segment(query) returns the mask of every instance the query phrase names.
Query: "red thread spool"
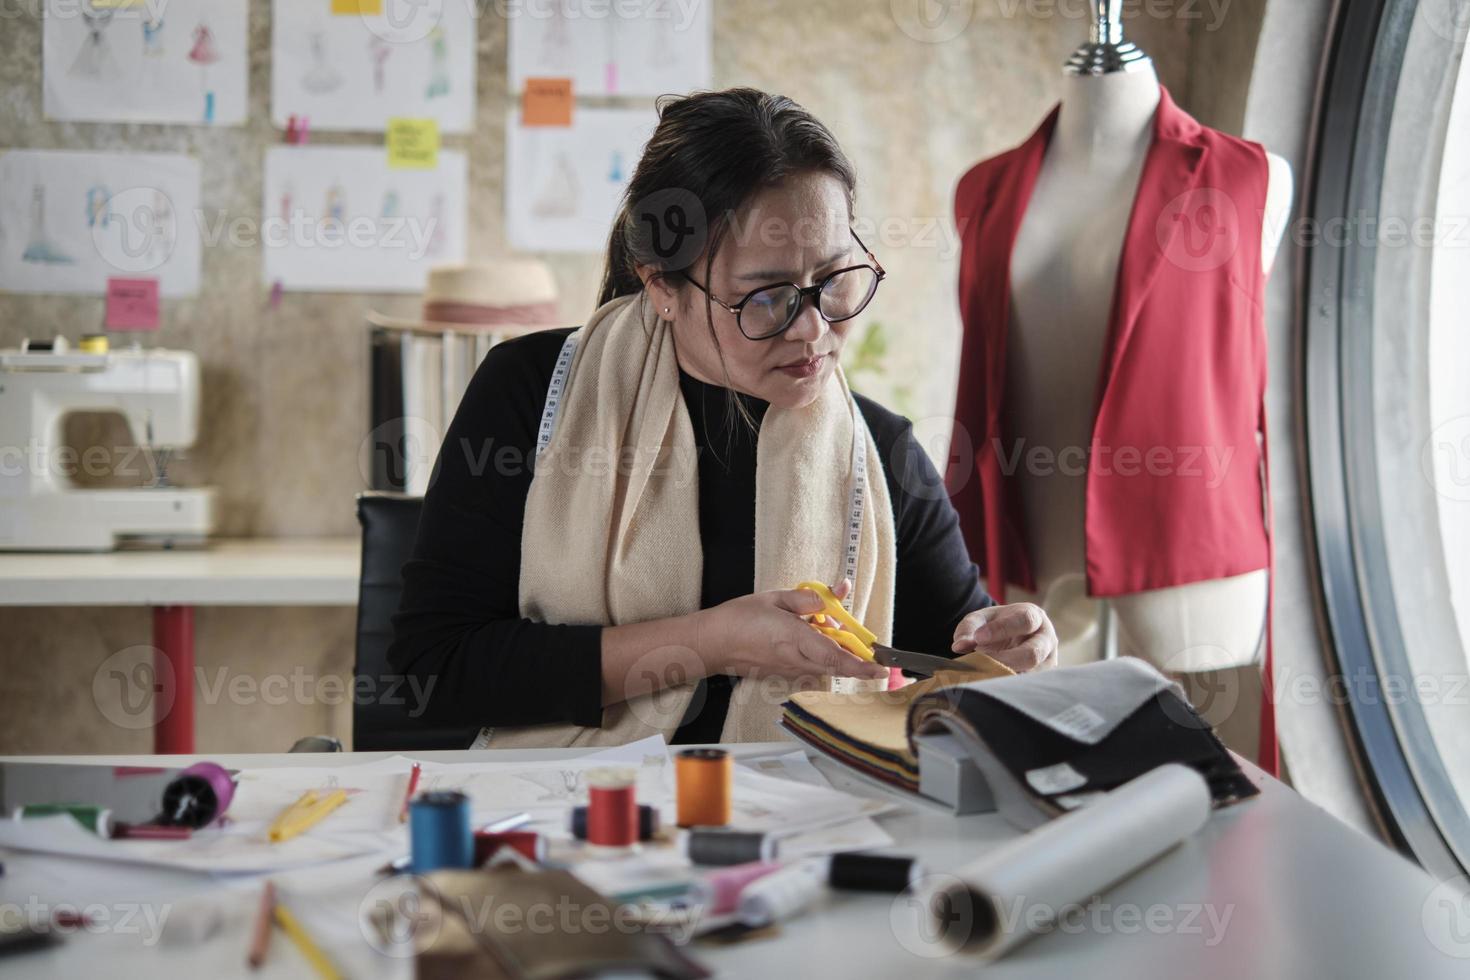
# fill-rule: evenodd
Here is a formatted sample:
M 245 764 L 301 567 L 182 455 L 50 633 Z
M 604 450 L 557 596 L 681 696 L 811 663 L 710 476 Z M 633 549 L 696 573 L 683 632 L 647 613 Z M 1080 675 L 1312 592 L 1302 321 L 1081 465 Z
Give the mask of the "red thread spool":
M 545 840 L 535 831 L 514 830 L 502 832 L 488 832 L 478 831 L 474 833 L 474 864 L 479 866 L 490 860 L 501 847 L 509 847 L 515 850 L 531 861 L 539 863 L 545 860 L 546 852 Z
M 586 776 L 589 798 L 587 816 L 587 843 L 597 846 L 615 848 L 629 848 L 635 846 L 639 838 L 639 817 L 635 791 L 636 772 L 631 769 L 602 768 L 588 771 Z

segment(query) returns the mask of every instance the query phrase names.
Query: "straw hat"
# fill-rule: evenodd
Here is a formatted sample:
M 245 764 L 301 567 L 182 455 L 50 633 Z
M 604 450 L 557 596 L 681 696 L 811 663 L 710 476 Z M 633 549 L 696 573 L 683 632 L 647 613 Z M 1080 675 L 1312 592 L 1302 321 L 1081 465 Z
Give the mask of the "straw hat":
M 527 332 L 560 326 L 556 285 L 550 269 L 538 260 L 504 259 L 490 263 L 438 266 L 429 270 L 420 318 L 401 318 L 370 311 L 367 318 L 371 324 L 386 328 L 437 331 L 451 330 L 473 332 Z

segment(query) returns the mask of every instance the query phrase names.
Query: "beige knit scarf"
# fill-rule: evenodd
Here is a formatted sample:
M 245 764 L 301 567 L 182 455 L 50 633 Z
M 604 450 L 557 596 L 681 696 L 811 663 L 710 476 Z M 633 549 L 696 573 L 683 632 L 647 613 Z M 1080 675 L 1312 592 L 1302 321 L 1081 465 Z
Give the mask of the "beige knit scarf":
M 602 305 L 578 334 L 557 408 L 550 394 L 542 425 L 555 427 L 538 461 L 526 503 L 522 539 L 519 602 L 522 616 L 548 623 L 620 625 L 686 614 L 700 608 L 703 561 L 721 561 L 700 548 L 698 449 L 680 387 L 673 326 L 655 315 L 643 293 Z M 805 579 L 836 583 L 844 577 L 854 466 L 854 424 L 865 443 L 866 500 L 860 524 L 852 612 L 886 644 L 891 635 L 896 557 L 892 509 L 879 452 L 838 367 L 813 403 L 800 409 L 769 408 L 762 421 L 757 443 L 754 592 L 791 588 Z M 691 702 L 693 651 L 676 652 L 662 690 L 606 707 L 600 729 L 558 724 L 495 729 L 476 743 L 493 747 L 614 745 L 659 733 L 671 737 Z M 774 677 L 745 676 L 735 689 L 721 741 L 778 740 L 781 705 L 796 685 Z

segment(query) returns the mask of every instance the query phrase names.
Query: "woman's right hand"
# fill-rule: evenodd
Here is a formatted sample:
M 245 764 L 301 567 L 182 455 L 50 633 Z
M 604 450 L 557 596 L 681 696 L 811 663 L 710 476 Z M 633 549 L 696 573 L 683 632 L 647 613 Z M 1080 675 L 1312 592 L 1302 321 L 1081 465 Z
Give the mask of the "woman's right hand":
M 888 678 L 888 668 L 858 658 L 810 626 L 802 617 L 821 612 L 824 604 L 814 591 L 805 589 L 767 591 L 739 597 L 695 613 L 699 654 L 711 667 L 710 673 L 762 676 L 779 676 L 792 679 L 820 676 L 834 676 L 867 679 Z M 833 591 L 840 597 L 846 592 L 841 585 Z

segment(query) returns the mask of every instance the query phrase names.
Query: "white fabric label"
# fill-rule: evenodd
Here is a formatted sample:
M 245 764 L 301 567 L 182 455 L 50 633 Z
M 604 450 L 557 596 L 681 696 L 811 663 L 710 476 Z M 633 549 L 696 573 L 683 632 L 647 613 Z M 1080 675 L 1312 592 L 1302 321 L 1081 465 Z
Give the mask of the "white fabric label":
M 1026 773 L 1026 780 L 1039 794 L 1048 795 L 1068 792 L 1086 784 L 1088 778 L 1064 762 L 1049 766 L 1031 770 Z
M 1099 790 L 1081 793 L 1060 795 L 1052 798 L 1051 802 L 1068 811 L 1074 810 L 1090 804 L 1106 795 Z
M 1096 710 L 1083 703 L 1074 703 L 1072 706 L 1050 717 L 1045 723 L 1060 733 L 1084 741 L 1089 740 L 1097 732 L 1104 730 L 1108 727 L 1107 719 Z

